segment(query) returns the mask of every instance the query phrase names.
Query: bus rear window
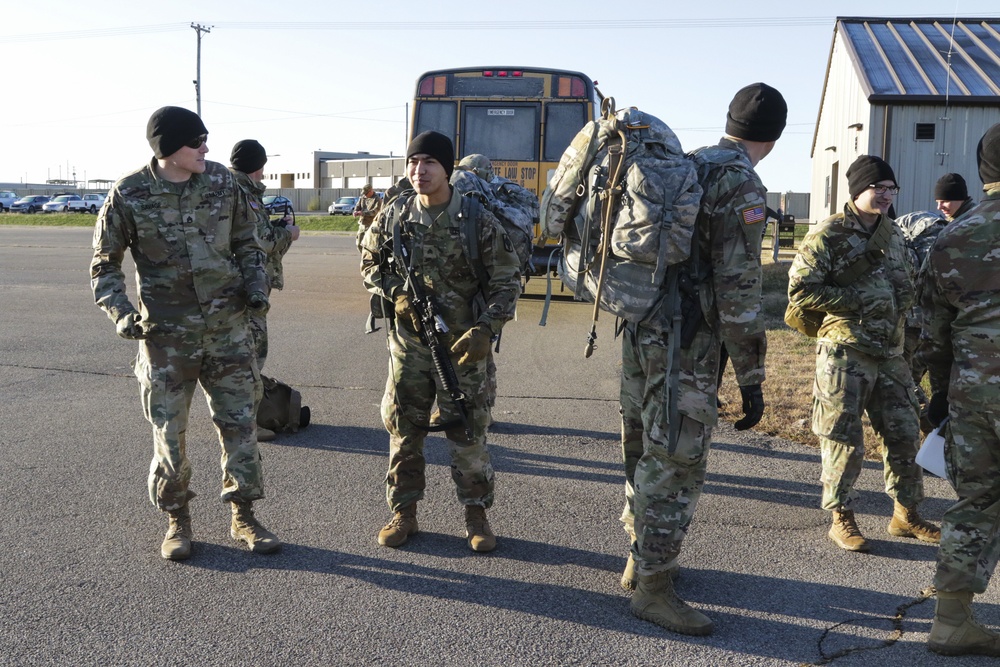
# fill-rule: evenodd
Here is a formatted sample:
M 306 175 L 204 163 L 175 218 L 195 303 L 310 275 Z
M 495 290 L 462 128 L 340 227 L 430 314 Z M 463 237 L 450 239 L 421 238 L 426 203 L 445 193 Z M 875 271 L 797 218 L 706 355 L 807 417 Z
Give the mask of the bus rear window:
M 586 111 L 583 103 L 551 102 L 546 105 L 546 123 L 545 144 L 543 154 L 543 160 L 557 162 L 576 134 L 587 123 Z
M 478 153 L 486 156 L 493 160 L 538 161 L 537 137 L 539 133 L 539 106 L 535 104 L 498 103 L 494 105 L 484 104 L 466 104 L 463 108 L 464 117 L 461 156 Z
M 426 101 L 418 103 L 417 114 L 413 136 L 423 132 L 433 130 L 441 133 L 448 137 L 454 142 L 457 116 L 457 106 L 455 102 L 433 102 Z

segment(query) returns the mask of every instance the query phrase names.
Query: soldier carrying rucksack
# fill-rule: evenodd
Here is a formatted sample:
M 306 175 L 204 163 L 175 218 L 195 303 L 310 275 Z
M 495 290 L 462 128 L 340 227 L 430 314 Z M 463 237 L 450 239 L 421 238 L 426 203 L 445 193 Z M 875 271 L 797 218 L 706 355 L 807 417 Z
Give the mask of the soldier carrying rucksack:
M 695 150 L 685 168 L 679 143 L 663 122 L 635 110 L 619 112 L 617 125 L 608 119 L 585 126 L 562 158 L 570 163 L 579 157 L 586 167 L 601 151 L 589 137 L 620 134 L 622 141 L 608 140 L 610 159 L 583 173 L 581 184 L 572 177 L 560 188 L 560 179 L 575 172 L 561 161 L 542 199 L 542 230 L 551 237 L 550 214 L 559 220 L 566 238 L 596 202 L 608 202 L 612 215 L 601 236 L 606 268 L 592 281 L 586 241 L 574 257 L 564 261 L 562 272 L 585 294 L 596 288 L 596 302 L 623 319 L 621 400 L 623 453 L 626 477 L 626 504 L 621 518 L 633 542 L 621 585 L 633 593 L 630 610 L 638 617 L 682 634 L 707 635 L 713 631 L 711 620 L 676 597 L 671 578 L 704 483 L 709 445 L 717 416 L 717 375 L 721 343 L 730 351 L 743 398 L 745 417 L 735 424 L 739 430 L 753 427 L 764 411 L 762 391 L 766 337 L 759 316 L 761 304 L 761 232 L 765 219 L 765 190 L 753 167 L 771 151 L 785 126 L 787 107 L 779 91 L 759 82 L 740 90 L 730 105 L 725 135 L 716 146 Z M 567 193 L 588 190 L 593 182 L 600 182 L 607 195 L 574 203 Z M 660 296 L 637 298 L 629 292 L 628 271 L 645 278 L 632 284 L 636 293 L 646 294 L 651 275 Z M 643 262 L 636 241 L 644 238 L 665 250 Z M 629 157 L 640 149 L 648 158 L 644 168 L 633 169 Z M 693 193 L 701 191 L 692 221 L 687 212 Z M 678 259 L 656 264 L 667 248 Z M 642 208 L 658 218 L 633 216 L 631 212 Z M 625 155 L 621 170 L 616 167 L 615 150 Z M 601 294 L 610 283 L 614 299 Z M 687 185 L 692 171 L 698 175 L 694 186 Z M 670 380 L 679 365 L 679 381 Z

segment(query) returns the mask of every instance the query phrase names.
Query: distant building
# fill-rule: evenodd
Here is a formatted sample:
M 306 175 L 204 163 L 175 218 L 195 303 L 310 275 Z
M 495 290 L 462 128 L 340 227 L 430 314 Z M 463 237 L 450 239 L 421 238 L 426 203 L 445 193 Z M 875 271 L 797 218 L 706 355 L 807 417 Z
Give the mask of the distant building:
M 270 189 L 360 189 L 366 184 L 371 184 L 374 188 L 384 190 L 405 174 L 405 158 L 371 154 L 366 152 L 350 153 L 323 151 L 315 151 L 300 158 L 296 156 L 275 156 L 270 158 L 264 168 L 263 183 Z
M 838 18 L 835 27 L 812 149 L 811 222 L 818 222 L 841 210 L 849 197 L 845 172 L 859 154 L 879 155 L 893 167 L 901 189 L 894 206 L 897 215 L 916 210 L 933 209 L 933 187 L 939 176 L 956 171 L 967 179 L 971 196 L 978 199 L 979 183 L 975 154 L 978 141 L 988 128 L 1000 121 L 1000 19 L 963 18 L 954 22 L 949 18 Z

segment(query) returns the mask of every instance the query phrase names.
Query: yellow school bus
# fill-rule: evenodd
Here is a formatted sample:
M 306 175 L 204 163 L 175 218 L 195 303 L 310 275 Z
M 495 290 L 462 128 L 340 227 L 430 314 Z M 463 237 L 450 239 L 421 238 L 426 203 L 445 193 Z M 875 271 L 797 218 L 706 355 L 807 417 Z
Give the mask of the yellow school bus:
M 595 119 L 598 108 L 594 82 L 584 73 L 556 69 L 513 67 L 469 67 L 426 72 L 418 78 L 412 113 L 410 139 L 423 131 L 435 130 L 451 138 L 456 149 L 456 164 L 463 156 L 479 153 L 491 159 L 496 174 L 524 186 L 540 198 L 564 151 L 578 131 L 588 122 Z

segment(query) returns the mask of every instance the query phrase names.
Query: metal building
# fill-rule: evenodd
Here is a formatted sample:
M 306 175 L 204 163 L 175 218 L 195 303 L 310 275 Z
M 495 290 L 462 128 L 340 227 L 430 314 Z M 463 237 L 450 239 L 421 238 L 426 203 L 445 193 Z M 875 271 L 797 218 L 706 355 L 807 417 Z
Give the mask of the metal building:
M 1000 20 L 973 18 L 839 18 L 836 22 L 812 148 L 811 222 L 818 222 L 842 210 L 848 198 L 846 170 L 859 154 L 881 155 L 893 168 L 901 189 L 895 203 L 895 214 L 934 208 L 933 189 L 936 179 L 948 172 L 962 173 L 975 200 L 980 189 L 975 153 L 979 140 L 988 128 L 1000 121 Z

